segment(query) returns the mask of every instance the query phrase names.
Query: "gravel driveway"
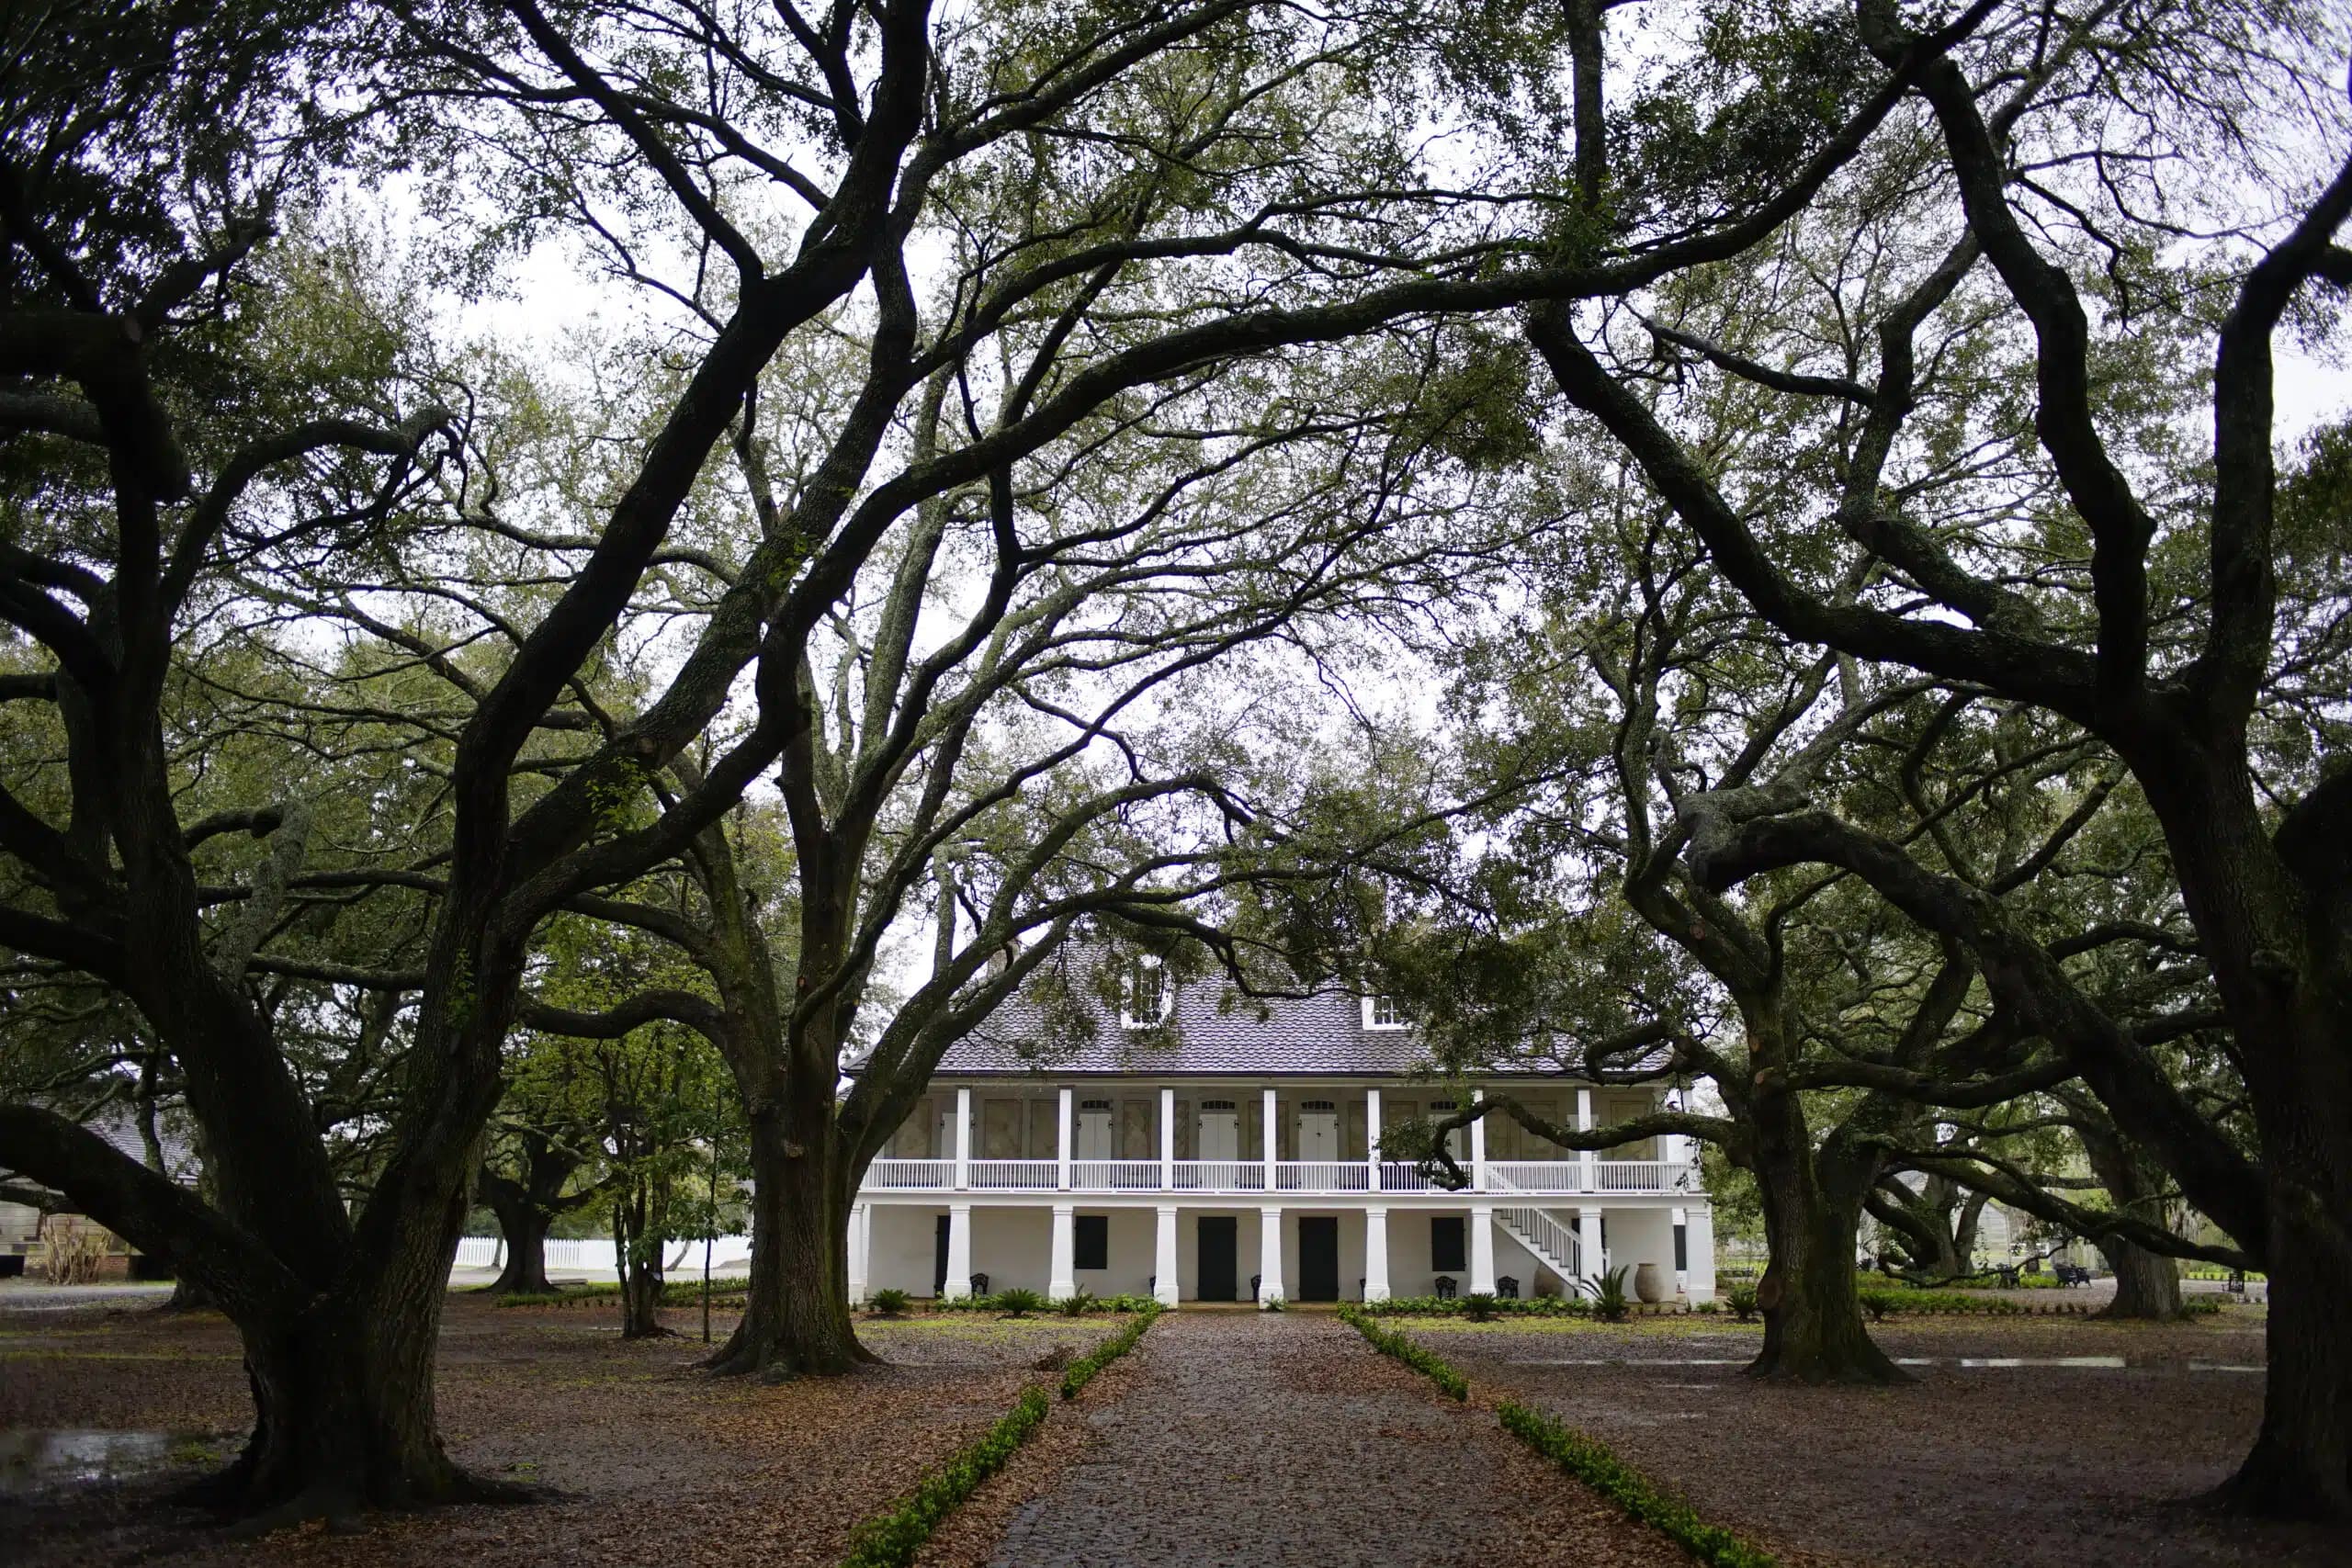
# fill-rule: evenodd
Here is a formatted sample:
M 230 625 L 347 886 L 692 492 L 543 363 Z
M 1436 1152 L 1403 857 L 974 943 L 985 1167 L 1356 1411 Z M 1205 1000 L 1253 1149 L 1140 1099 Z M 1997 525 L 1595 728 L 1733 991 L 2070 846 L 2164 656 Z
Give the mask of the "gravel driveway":
M 1315 1565 L 1318 1568 L 1567 1563 L 1591 1568 L 1688 1566 L 1687 1557 L 1520 1448 L 1486 1412 L 1443 1402 L 1420 1377 L 1375 1354 L 1355 1332 L 1327 1314 L 1176 1313 L 1158 1324 L 1139 1345 L 1136 1386 L 1115 1404 L 1072 1409 L 1091 1424 L 1090 1442 L 1052 1489 L 1017 1513 L 990 1560 L 999 1568 L 1057 1568 L 1060 1565 Z

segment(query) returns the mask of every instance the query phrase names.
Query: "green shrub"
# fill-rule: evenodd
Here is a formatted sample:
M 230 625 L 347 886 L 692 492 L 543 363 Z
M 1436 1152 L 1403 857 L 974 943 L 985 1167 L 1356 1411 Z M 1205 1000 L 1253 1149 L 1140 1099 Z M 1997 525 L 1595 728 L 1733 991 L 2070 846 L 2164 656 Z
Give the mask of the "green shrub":
M 1337 1314 L 1365 1337 L 1374 1348 L 1430 1378 L 1446 1394 L 1458 1401 L 1467 1401 L 1468 1382 L 1441 1358 L 1412 1341 L 1407 1335 L 1383 1327 L 1353 1303 L 1341 1304 Z
M 1476 1298 L 1399 1297 L 1371 1303 L 1347 1304 L 1373 1317 L 1399 1316 L 1471 1316 L 1470 1302 Z M 1586 1316 L 1592 1311 L 1590 1303 L 1577 1297 L 1535 1297 L 1517 1300 L 1487 1297 L 1486 1310 L 1491 1316 Z
M 1055 1304 L 1065 1317 L 1076 1318 L 1095 1308 L 1095 1298 L 1087 1291 L 1080 1289 Z
M 873 1292 L 869 1299 L 869 1307 L 876 1313 L 888 1316 L 896 1316 L 905 1313 L 911 1302 L 909 1292 L 901 1289 L 887 1288 Z
M 1578 1282 L 1578 1288 L 1590 1295 L 1594 1314 L 1600 1321 L 1611 1323 L 1623 1322 L 1628 1314 L 1630 1304 L 1625 1287 L 1632 1267 L 1622 1265 L 1616 1269 L 1596 1275 Z
M 925 1477 L 910 1495 L 888 1511 L 856 1527 L 841 1568 L 906 1568 L 944 1519 L 1006 1461 L 1046 1417 L 1050 1405 L 1041 1386 L 1026 1388 L 1012 1408 L 978 1440 L 949 1459 L 939 1470 Z
M 1067 1370 L 1060 1386 L 1060 1395 L 1065 1400 L 1072 1399 L 1105 1367 L 1131 1349 L 1164 1309 L 1155 1302 L 1149 1310 L 1141 1313 L 1131 1322 L 1103 1340 L 1087 1354 L 1074 1361 Z
M 1472 1322 L 1487 1322 L 1495 1318 L 1498 1299 L 1491 1293 L 1479 1292 L 1471 1294 L 1464 1299 L 1463 1314 Z
M 1147 1294 L 1124 1293 L 1097 1303 L 1097 1310 L 1104 1310 L 1119 1314 L 1153 1313 L 1162 1310 L 1162 1304 L 1153 1296 Z
M 1026 1288 L 1015 1288 L 998 1292 L 989 1302 L 989 1305 L 1004 1317 L 1017 1318 L 1045 1310 L 1048 1303 L 1039 1292 Z
M 2209 1295 L 2185 1297 L 2181 1304 L 2182 1312 L 2185 1316 L 2209 1316 L 2221 1314 L 2225 1303 L 2221 1299 Z
M 1516 1437 L 1622 1507 L 1632 1517 L 1659 1529 L 1681 1545 L 1694 1559 L 1713 1568 L 1777 1568 L 1774 1557 L 1726 1529 L 1704 1522 L 1688 1504 L 1663 1495 L 1600 1442 L 1512 1401 L 1497 1407 L 1502 1425 Z
M 1703 1315 L 1717 1315 L 1721 1310 L 1718 1303 L 1713 1300 L 1697 1303 L 1693 1309 L 1698 1314 Z
M 1728 1301 L 1731 1308 L 1739 1322 L 1746 1323 L 1753 1321 L 1760 1310 L 1760 1293 L 1755 1285 L 1743 1282 L 1734 1285 L 1728 1292 Z
M 1287 1310 L 1287 1299 L 1279 1294 L 1262 1296 L 1260 1304 L 1262 1310 L 1273 1313 L 1282 1313 Z

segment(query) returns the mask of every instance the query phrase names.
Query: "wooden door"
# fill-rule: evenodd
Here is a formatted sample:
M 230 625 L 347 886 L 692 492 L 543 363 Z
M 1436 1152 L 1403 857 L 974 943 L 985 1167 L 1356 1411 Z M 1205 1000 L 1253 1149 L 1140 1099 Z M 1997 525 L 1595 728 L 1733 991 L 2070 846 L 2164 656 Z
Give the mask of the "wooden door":
M 1300 1300 L 1307 1302 L 1335 1302 L 1340 1299 L 1339 1221 L 1336 1216 L 1301 1216 L 1297 1222 L 1300 1278 Z
M 1197 1296 L 1199 1300 L 1230 1302 L 1238 1300 L 1238 1220 L 1233 1216 L 1203 1215 L 1197 1221 L 1196 1276 L 1198 1282 Z

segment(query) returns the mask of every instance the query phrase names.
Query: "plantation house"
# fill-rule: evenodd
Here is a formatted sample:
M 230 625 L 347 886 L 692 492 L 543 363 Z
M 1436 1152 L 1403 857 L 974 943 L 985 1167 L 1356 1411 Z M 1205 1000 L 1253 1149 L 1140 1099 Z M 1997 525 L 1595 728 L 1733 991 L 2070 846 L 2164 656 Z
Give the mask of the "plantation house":
M 1499 1114 L 1453 1134 L 1453 1151 L 1471 1177 L 1467 1190 L 1447 1190 L 1407 1162 L 1382 1158 L 1382 1126 L 1451 1110 L 1485 1086 L 1434 1077 L 1412 1027 L 1382 1000 L 1333 993 L 1263 1004 L 1233 1001 L 1221 980 L 1171 984 L 1147 960 L 1130 967 L 1122 1008 L 1083 999 L 1097 1018 L 1091 1042 L 1041 1057 L 1042 1012 L 1020 998 L 946 1053 L 922 1101 L 871 1165 L 853 1211 L 848 1262 L 853 1300 L 888 1287 L 941 1298 L 1023 1287 L 1053 1296 L 1151 1292 L 1160 1301 L 1373 1300 L 1442 1293 L 1571 1294 L 1577 1280 L 1624 1265 L 1646 1299 L 1711 1300 L 1714 1285 L 1713 1223 L 1691 1145 L 1666 1137 L 1593 1153 L 1569 1153 Z M 1654 1108 L 1665 1089 L 1583 1084 L 1548 1068 L 1487 1075 L 1554 1121 L 1588 1128 Z

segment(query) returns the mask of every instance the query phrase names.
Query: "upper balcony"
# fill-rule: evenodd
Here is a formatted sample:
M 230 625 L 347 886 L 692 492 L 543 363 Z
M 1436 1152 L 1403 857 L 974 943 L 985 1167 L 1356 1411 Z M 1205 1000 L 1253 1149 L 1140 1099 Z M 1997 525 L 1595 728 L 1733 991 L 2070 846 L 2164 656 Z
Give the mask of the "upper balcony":
M 1022 1159 L 877 1157 L 871 1163 L 861 1190 L 867 1193 L 1105 1194 L 1179 1193 L 1193 1196 L 1398 1194 L 1442 1193 L 1448 1190 L 1410 1164 L 1365 1160 Z M 1690 1161 L 1588 1159 L 1464 1161 L 1473 1194 L 1508 1198 L 1702 1194 L 1699 1168 Z

